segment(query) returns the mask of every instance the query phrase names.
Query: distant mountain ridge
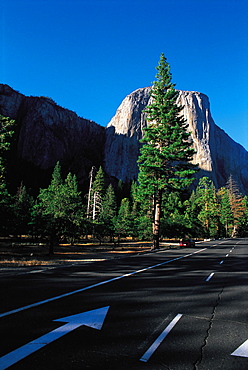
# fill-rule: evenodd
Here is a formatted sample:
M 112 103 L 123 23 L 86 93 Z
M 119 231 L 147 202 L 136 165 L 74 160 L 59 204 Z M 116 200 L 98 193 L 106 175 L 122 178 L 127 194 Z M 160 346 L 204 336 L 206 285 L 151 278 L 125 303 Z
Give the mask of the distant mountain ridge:
M 39 188 L 48 185 L 55 163 L 59 160 L 65 173 L 70 171 L 76 174 L 83 189 L 87 189 L 89 179 L 88 177 L 92 166 L 98 167 L 102 165 L 110 179 L 121 180 L 128 182 L 137 178 L 138 172 L 137 161 L 143 129 L 146 125 L 146 118 L 143 110 L 150 101 L 149 87 L 139 89 L 128 95 L 123 101 L 117 110 L 115 115 L 105 128 L 92 121 L 79 117 L 73 112 L 57 105 L 52 99 L 44 97 L 28 97 L 16 91 L 7 85 L 0 84 L 0 114 L 16 120 L 18 129 L 15 147 L 11 156 L 12 170 L 11 178 L 18 187 L 22 178 L 27 186 Z M 199 163 L 201 170 L 197 176 L 201 177 L 206 175 L 213 179 L 217 187 L 223 186 L 231 174 L 236 180 L 242 192 L 248 194 L 248 152 L 239 144 L 234 141 L 221 129 L 214 123 L 210 112 L 209 101 L 206 95 L 196 92 L 180 91 L 178 101 L 184 107 L 183 113 L 189 124 L 189 130 L 192 134 L 193 145 L 197 152 L 192 162 Z

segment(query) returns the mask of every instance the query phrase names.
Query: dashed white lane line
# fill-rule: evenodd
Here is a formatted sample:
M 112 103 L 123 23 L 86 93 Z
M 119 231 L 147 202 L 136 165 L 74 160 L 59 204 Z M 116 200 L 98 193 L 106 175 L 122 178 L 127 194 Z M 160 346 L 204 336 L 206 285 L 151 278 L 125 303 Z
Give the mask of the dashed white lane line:
M 214 275 L 214 273 L 212 273 L 207 277 L 206 281 L 208 282 Z
M 159 346 L 164 339 L 169 333 L 173 328 L 182 316 L 182 314 L 177 314 L 173 320 L 170 323 L 159 336 L 154 342 L 140 359 L 140 361 L 145 362 L 147 362 L 155 351 Z
M 33 270 L 28 273 L 38 273 L 46 271 L 44 270 Z

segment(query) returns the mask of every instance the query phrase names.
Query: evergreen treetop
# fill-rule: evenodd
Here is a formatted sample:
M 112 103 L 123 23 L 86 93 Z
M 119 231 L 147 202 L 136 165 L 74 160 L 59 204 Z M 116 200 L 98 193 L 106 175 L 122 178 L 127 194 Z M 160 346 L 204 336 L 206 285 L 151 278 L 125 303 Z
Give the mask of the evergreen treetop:
M 187 187 L 193 180 L 189 178 L 196 172 L 196 167 L 189 162 L 192 158 L 195 152 L 191 145 L 189 138 L 190 134 L 187 130 L 187 124 L 181 113 L 182 108 L 177 104 L 177 100 L 179 92 L 174 89 L 175 85 L 171 81 L 171 76 L 170 67 L 164 55 L 162 54 L 157 68 L 158 72 L 156 76 L 157 80 L 155 81 L 151 90 L 151 103 L 146 109 L 148 125 L 144 132 L 144 136 L 141 142 L 145 143 L 141 149 L 141 154 L 138 161 L 140 170 L 139 181 L 143 186 L 144 190 L 148 191 L 152 194 L 154 191 L 154 187 L 158 189 Z

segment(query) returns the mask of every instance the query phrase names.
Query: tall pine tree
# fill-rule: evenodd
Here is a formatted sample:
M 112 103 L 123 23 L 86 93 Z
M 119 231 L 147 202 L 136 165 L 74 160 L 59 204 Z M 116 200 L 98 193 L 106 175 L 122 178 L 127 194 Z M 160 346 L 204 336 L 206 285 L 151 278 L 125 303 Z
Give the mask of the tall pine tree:
M 47 189 L 40 189 L 40 192 L 38 196 L 38 202 L 34 207 L 34 216 L 43 226 L 43 232 L 50 237 L 49 253 L 53 255 L 53 246 L 59 243 L 59 239 L 63 234 L 72 237 L 81 226 L 82 211 L 81 196 L 77 189 L 77 183 L 76 176 L 69 173 L 64 181 L 62 178 L 61 173 L 61 167 L 59 161 L 55 166 L 50 184 Z
M 145 143 L 141 149 L 141 154 L 139 158 L 139 175 L 138 179 L 140 186 L 141 196 L 145 197 L 150 196 L 153 198 L 153 205 L 154 209 L 153 216 L 153 249 L 159 248 L 159 239 L 162 195 L 164 190 L 180 189 L 188 187 L 193 181 L 191 177 L 196 171 L 196 167 L 189 163 L 193 156 L 194 152 L 189 139 L 190 134 L 186 131 L 188 126 L 181 114 L 182 107 L 178 106 L 176 102 L 179 92 L 175 90 L 175 84 L 171 83 L 172 76 L 170 70 L 170 66 L 165 57 L 162 53 L 160 59 L 157 69 L 156 79 L 151 90 L 151 104 L 144 110 L 147 114 L 148 127 L 145 129 L 143 141 Z

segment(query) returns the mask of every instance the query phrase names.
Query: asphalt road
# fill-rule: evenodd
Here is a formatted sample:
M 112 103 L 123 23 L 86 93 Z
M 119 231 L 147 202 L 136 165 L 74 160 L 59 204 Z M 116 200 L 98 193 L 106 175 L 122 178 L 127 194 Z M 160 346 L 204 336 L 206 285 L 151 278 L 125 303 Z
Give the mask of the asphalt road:
M 125 258 L 93 263 L 53 268 L 28 269 L 26 273 L 15 274 L 5 272 L 0 275 L 1 282 L 0 319 L 1 327 L 0 368 L 48 370 L 53 369 L 97 369 L 101 370 L 164 369 L 178 370 L 199 369 L 248 370 L 248 317 L 247 313 L 248 293 L 248 239 L 232 239 L 199 243 L 195 248 L 161 251 Z

